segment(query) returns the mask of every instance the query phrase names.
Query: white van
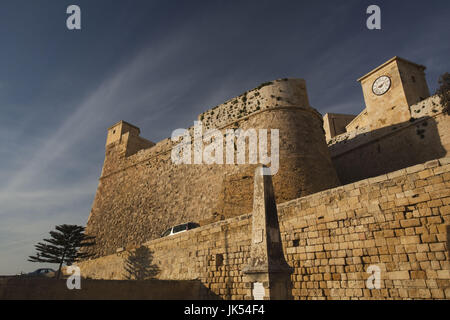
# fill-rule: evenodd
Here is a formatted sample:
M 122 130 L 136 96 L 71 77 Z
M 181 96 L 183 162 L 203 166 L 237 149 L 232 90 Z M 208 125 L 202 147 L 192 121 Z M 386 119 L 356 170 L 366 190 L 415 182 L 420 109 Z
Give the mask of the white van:
M 187 231 L 195 228 L 200 227 L 200 225 L 196 223 L 192 222 L 188 222 L 188 223 L 181 224 L 170 228 L 164 232 L 161 236 L 161 237 L 165 237 L 173 235 Z

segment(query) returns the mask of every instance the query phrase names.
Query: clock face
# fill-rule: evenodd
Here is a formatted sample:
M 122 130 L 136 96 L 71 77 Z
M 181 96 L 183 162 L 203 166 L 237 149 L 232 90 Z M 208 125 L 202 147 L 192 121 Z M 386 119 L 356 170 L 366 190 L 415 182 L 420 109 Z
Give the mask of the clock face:
M 382 76 L 375 80 L 375 83 L 374 81 L 372 89 L 375 95 L 382 95 L 386 93 L 390 88 L 391 84 L 391 79 L 387 76 Z

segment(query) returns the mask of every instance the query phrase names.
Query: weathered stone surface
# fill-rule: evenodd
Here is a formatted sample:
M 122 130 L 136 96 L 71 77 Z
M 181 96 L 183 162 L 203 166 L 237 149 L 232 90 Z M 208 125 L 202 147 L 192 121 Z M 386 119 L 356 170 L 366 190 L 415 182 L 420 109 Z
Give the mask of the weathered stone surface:
M 439 95 L 430 96 L 424 72 L 425 67 L 398 57 L 394 57 L 382 65 L 376 68 L 360 79 L 366 105 L 365 109 L 348 124 L 344 128 L 345 120 L 353 119 L 348 115 L 324 115 L 324 126 L 331 155 L 339 177 L 344 184 L 368 178 L 426 162 L 424 168 L 432 168 L 436 165 L 433 160 L 449 156 L 450 148 L 450 125 L 449 116 L 441 102 Z M 390 86 L 384 94 L 378 95 L 373 91 L 374 82 L 381 77 L 389 77 Z M 425 178 L 428 173 L 424 172 L 420 178 Z
M 329 141 L 330 153 L 338 175 L 342 183 L 349 183 L 391 172 L 418 164 L 422 165 L 419 171 L 429 168 L 433 168 L 437 164 L 432 160 L 450 156 L 450 116 L 443 111 L 439 96 L 433 96 L 410 107 L 412 120 L 389 125 L 375 130 L 367 130 L 363 132 L 359 130 L 350 132 L 340 135 Z M 423 179 L 430 171 L 426 171 L 421 174 Z
M 449 264 L 450 194 L 442 194 L 436 198 L 442 202 L 435 207 L 429 209 L 430 199 L 411 205 L 397 205 L 390 199 L 380 196 L 376 199 L 369 200 L 367 195 L 374 190 L 380 190 L 386 182 L 380 181 L 335 188 L 280 204 L 277 207 L 284 257 L 293 270 L 291 277 L 292 295 L 295 299 L 434 299 L 449 298 L 448 294 L 450 286 Z M 226 299 L 243 299 L 251 295 L 251 289 L 244 280 L 243 268 L 249 263 L 252 237 L 251 214 L 246 214 L 198 228 L 172 237 L 154 240 L 145 244 L 154 254 L 154 261 L 161 271 L 157 278 L 178 280 L 199 279 L 213 292 Z M 83 275 L 95 278 L 124 279 L 123 261 L 128 251 L 78 263 Z M 420 196 L 426 193 L 425 188 L 416 189 L 414 184 L 405 184 L 403 179 L 387 179 L 393 189 L 392 197 L 413 190 Z M 381 289 L 368 289 L 365 284 L 370 275 L 366 272 L 369 265 L 377 265 L 381 270 Z M 442 180 L 450 190 L 450 167 L 439 165 L 442 170 L 423 180 L 425 186 L 433 186 L 436 180 Z M 380 210 L 368 210 L 373 200 L 378 201 Z M 414 179 L 417 173 L 406 173 L 402 170 L 405 179 Z M 411 227 L 401 226 L 401 221 L 414 221 Z M 356 196 L 358 200 L 350 205 L 343 205 L 351 198 Z M 448 163 L 447 159 L 438 163 Z
M 192 221 L 202 225 L 251 212 L 252 207 L 254 164 L 242 165 L 215 164 L 211 165 L 174 165 L 171 160 L 171 151 L 174 144 L 169 138 L 156 144 L 139 137 L 139 129 L 122 121 L 108 129 L 105 160 L 99 184 L 87 226 L 87 232 L 97 237 L 97 245 L 90 249 L 97 257 L 113 253 L 120 247 L 129 248 L 159 237 L 166 229 L 177 224 Z M 223 132 L 227 129 L 279 129 L 280 168 L 273 181 L 277 204 L 340 185 L 332 164 L 323 134 L 321 115 L 309 106 L 304 79 L 284 79 L 265 84 L 200 115 L 204 129 L 215 128 Z
M 140 137 L 138 128 L 121 121 L 109 129 L 103 170 L 87 228 L 87 232 L 97 236 L 97 246 L 91 249 L 97 258 L 79 263 L 83 275 L 98 279 L 124 279 L 124 261 L 134 248 L 143 244 L 149 248 L 160 271 L 156 278 L 180 280 L 199 279 L 212 294 L 225 299 L 273 298 L 274 283 L 289 282 L 288 295 L 298 299 L 450 299 L 449 251 L 450 195 L 450 161 L 448 157 L 450 149 L 450 119 L 436 96 L 425 99 L 428 93 L 422 67 L 396 57 L 361 79 L 367 108 L 345 128 L 353 131 L 334 138 L 327 148 L 322 130 L 322 117 L 309 106 L 304 79 L 284 79 L 264 84 L 200 115 L 198 119 L 206 129 L 280 129 L 280 170 L 273 178 L 273 193 L 267 180 L 254 175 L 255 165 L 172 165 L 170 157 L 174 144 L 168 138 L 156 144 Z M 168 227 L 187 221 L 201 222 L 202 227 L 170 237 L 158 239 L 159 234 Z M 391 79 L 393 87 L 383 95 L 375 97 L 369 90 L 373 80 L 387 73 Z M 366 283 L 374 266 L 380 273 L 380 288 L 370 289 Z M 293 273 L 273 272 L 289 269 L 281 266 L 286 261 Z M 342 117 L 339 126 L 351 118 Z M 340 187 L 337 176 L 346 184 Z

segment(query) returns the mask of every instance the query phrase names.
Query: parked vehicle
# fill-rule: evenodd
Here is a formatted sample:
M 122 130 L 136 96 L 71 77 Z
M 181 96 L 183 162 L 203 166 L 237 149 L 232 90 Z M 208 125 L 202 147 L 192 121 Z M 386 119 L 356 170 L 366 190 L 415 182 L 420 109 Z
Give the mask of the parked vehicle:
M 165 231 L 161 236 L 161 237 L 165 237 L 173 235 L 180 233 L 200 227 L 200 225 L 196 223 L 192 222 L 188 222 L 188 223 L 181 224 L 176 226 L 174 226 Z
M 33 277 L 41 277 L 50 278 L 55 276 L 56 272 L 56 271 L 50 268 L 42 268 L 38 269 L 33 272 L 26 274 L 26 276 Z

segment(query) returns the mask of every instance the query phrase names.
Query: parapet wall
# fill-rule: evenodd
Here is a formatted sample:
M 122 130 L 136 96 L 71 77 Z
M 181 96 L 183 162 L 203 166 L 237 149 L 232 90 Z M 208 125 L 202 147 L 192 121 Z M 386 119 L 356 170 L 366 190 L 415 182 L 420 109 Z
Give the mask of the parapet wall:
M 449 245 L 450 217 L 450 158 L 432 161 L 366 180 L 364 180 L 283 204 L 279 206 L 283 243 L 286 249 L 287 261 L 296 268 L 292 278 L 294 287 L 292 296 L 302 299 L 364 299 L 368 298 L 385 299 L 450 299 Z M 368 277 L 367 268 L 372 265 L 377 266 L 381 269 L 381 289 L 368 290 L 366 283 Z
M 238 165 L 220 164 L 174 165 L 171 160 L 171 151 L 175 144 L 169 138 L 154 145 L 149 141 L 140 139 L 138 128 L 122 122 L 109 129 L 105 159 L 99 184 L 87 226 L 87 232 L 97 237 L 97 245 L 89 249 L 96 257 L 113 253 L 120 248 L 131 248 L 158 237 L 169 227 L 190 221 L 206 224 L 250 212 L 252 207 L 254 164 Z M 223 133 L 228 129 L 260 129 L 279 129 L 279 171 L 273 178 L 276 200 L 280 203 L 340 185 L 331 161 L 323 133 L 321 115 L 309 106 L 304 79 L 284 79 L 265 84 L 243 95 L 199 116 L 205 130 L 215 128 Z
M 209 110 L 199 115 L 198 120 L 202 121 L 203 125 L 206 129 L 226 127 L 231 123 L 256 112 L 276 107 L 290 105 L 288 106 L 310 107 L 306 89 L 306 82 L 302 79 L 283 79 L 265 83 L 252 90 L 248 91 L 243 94 Z
M 433 96 L 410 107 L 410 112 L 413 116 L 409 121 L 370 131 L 369 127 L 362 127 L 355 131 L 350 132 L 335 137 L 328 142 L 331 157 L 341 182 L 345 184 L 397 170 L 434 159 L 448 156 L 450 151 L 450 117 L 443 109 L 439 96 Z
M 287 262 L 294 270 L 291 279 L 293 285 L 292 296 L 297 299 L 450 299 L 449 239 L 450 223 L 450 158 L 443 158 L 390 173 L 307 196 L 278 205 L 278 212 L 284 253 Z M 145 244 L 153 253 L 154 261 L 161 271 L 157 278 L 179 280 L 198 279 L 212 292 L 225 299 L 243 299 L 251 289 L 243 280 L 243 268 L 248 263 L 251 240 L 251 213 L 218 222 L 174 236 L 151 241 Z M 123 262 L 129 252 L 122 252 L 100 258 L 79 263 L 83 276 L 99 279 L 124 279 Z M 381 269 L 381 289 L 367 289 L 366 281 L 370 275 L 366 269 L 373 264 Z

